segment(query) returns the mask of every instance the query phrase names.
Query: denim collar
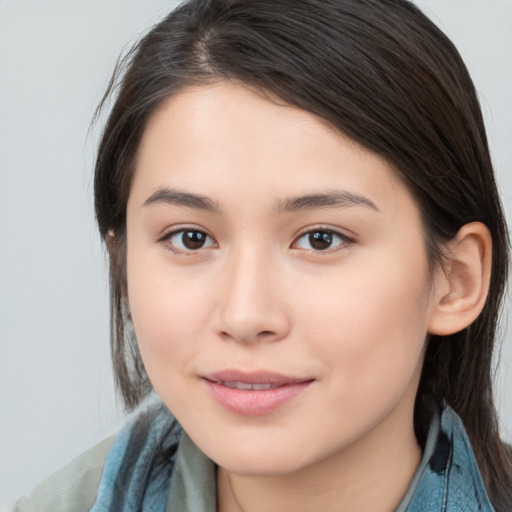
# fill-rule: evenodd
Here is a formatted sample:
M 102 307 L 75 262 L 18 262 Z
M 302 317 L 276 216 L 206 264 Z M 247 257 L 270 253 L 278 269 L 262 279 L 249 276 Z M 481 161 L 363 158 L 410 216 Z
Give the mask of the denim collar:
M 483 483 L 468 436 L 459 417 L 451 408 L 447 407 L 443 411 L 439 421 L 439 413 L 435 413 L 430 426 L 425 453 L 406 497 L 410 494 L 410 498 L 405 507 L 396 511 L 421 512 L 494 512 Z M 427 446 L 435 440 L 435 446 L 431 454 L 427 454 Z

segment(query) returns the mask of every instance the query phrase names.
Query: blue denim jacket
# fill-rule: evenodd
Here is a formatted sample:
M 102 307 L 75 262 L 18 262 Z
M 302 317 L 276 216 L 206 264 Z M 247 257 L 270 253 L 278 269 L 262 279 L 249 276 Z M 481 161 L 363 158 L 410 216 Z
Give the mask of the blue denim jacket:
M 432 419 L 427 440 L 424 456 L 407 494 L 402 502 L 404 506 L 403 510 L 409 512 L 493 512 L 494 510 L 487 495 L 468 437 L 460 419 L 452 409 L 446 408 L 439 418 L 439 413 L 435 413 Z M 400 506 L 396 512 L 402 512 Z
M 107 456 L 96 501 L 90 512 L 133 512 L 137 511 L 166 512 L 214 512 L 216 507 L 215 484 L 215 465 L 193 443 L 183 431 L 178 449 L 170 461 L 161 459 L 162 452 L 159 448 L 163 438 L 169 434 L 169 424 L 173 419 L 163 404 L 157 404 L 138 417 L 117 435 Z M 452 409 L 446 408 L 442 413 L 434 412 L 428 434 L 423 457 L 407 493 L 395 512 L 494 512 L 481 478 L 469 440 L 461 421 Z

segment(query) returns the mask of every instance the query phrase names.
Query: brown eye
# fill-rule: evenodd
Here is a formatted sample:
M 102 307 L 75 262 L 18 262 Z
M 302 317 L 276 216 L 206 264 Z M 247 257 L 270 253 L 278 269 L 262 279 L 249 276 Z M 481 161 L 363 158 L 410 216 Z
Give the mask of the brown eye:
M 312 248 L 316 250 L 325 250 L 331 247 L 333 240 L 333 234 L 329 232 L 325 232 L 317 231 L 318 232 L 313 232 L 308 235 L 309 243 Z
M 215 246 L 215 243 L 211 237 L 205 233 L 201 231 L 193 229 L 182 229 L 173 232 L 166 236 L 162 241 L 172 252 L 183 253 L 191 252 L 210 247 Z
M 181 236 L 181 240 L 184 247 L 191 250 L 200 249 L 205 243 L 207 237 L 204 233 L 197 231 L 184 231 Z
M 354 241 L 354 240 L 338 232 L 327 229 L 316 229 L 303 234 L 294 244 L 294 248 L 305 249 L 311 251 L 325 251 L 339 248 L 348 245 Z

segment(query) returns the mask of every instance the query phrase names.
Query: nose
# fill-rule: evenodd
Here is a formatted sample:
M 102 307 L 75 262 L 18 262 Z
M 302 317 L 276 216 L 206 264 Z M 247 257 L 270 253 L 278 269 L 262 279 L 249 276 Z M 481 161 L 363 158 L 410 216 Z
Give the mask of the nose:
M 290 320 L 289 311 L 284 299 L 285 294 L 285 277 L 277 262 L 267 255 L 259 255 L 253 251 L 247 250 L 241 252 L 226 262 L 225 269 L 220 277 L 222 284 L 219 289 L 220 294 L 217 309 L 214 314 L 214 327 L 218 335 L 223 338 L 246 344 L 261 341 L 278 341 L 286 337 L 290 329 Z

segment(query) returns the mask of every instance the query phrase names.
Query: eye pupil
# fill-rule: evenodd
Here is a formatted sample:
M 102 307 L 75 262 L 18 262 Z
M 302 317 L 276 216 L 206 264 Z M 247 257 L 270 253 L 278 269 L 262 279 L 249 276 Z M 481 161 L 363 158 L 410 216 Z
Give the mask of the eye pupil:
M 318 232 L 313 232 L 309 234 L 309 242 L 312 247 L 317 250 L 323 250 L 327 249 L 331 246 L 333 241 L 333 237 L 332 233 L 327 232 L 317 231 Z
M 188 249 L 192 250 L 201 248 L 204 244 L 206 240 L 205 234 L 198 231 L 185 231 L 182 235 L 182 242 L 184 246 Z

